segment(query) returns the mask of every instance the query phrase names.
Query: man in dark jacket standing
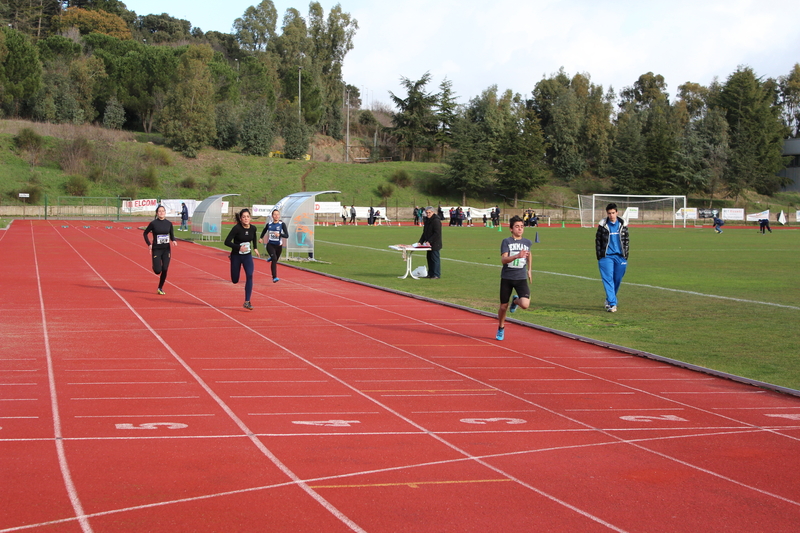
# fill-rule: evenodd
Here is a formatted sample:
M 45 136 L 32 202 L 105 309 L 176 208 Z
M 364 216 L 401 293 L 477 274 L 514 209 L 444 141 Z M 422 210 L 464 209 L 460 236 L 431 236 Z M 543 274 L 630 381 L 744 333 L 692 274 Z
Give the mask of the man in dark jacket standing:
M 440 263 L 440 251 L 442 247 L 442 228 L 441 221 L 436 212 L 432 206 L 427 206 L 425 212 L 426 218 L 424 222 L 424 227 L 422 235 L 418 244 L 429 244 L 432 248 L 427 253 L 428 278 L 433 279 L 439 279 L 441 275 Z
M 596 233 L 596 254 L 598 261 L 600 273 L 606 294 L 605 309 L 609 312 L 617 312 L 617 293 L 626 270 L 629 251 L 629 239 L 628 228 L 623 219 L 618 217 L 616 204 L 612 203 L 606 207 L 607 217 L 600 221 Z

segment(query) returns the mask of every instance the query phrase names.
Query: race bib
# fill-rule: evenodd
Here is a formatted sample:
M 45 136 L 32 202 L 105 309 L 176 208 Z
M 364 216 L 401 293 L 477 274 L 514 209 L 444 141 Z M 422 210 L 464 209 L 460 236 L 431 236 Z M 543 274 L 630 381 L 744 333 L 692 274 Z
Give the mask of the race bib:
M 170 240 L 169 239 L 169 235 L 167 234 L 158 234 L 156 237 L 156 243 L 161 245 L 165 244 L 169 244 Z
M 269 239 L 273 241 L 279 241 L 281 237 L 280 236 L 280 231 L 270 231 L 269 234 Z
M 523 258 L 517 258 L 519 259 L 515 259 L 510 263 L 508 264 L 509 268 L 521 269 L 526 267 L 527 259 Z
M 240 244 L 240 249 L 239 253 L 242 254 L 246 254 L 250 253 L 251 250 L 249 241 Z

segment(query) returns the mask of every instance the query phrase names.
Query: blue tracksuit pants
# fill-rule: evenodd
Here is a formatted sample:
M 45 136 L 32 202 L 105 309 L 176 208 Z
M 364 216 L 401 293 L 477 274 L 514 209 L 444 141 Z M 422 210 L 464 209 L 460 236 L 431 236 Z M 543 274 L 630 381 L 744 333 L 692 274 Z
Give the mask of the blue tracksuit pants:
M 606 299 L 609 305 L 613 306 L 617 306 L 617 293 L 627 267 L 627 261 L 623 256 L 615 254 L 610 254 L 598 261 L 599 269 L 601 277 L 606 294 Z

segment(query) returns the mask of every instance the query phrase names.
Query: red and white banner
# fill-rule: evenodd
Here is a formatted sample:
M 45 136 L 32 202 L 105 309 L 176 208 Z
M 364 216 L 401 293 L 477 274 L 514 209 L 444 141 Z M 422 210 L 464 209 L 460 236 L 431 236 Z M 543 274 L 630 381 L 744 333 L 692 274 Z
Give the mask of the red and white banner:
M 766 210 L 758 213 L 748 214 L 747 213 L 747 218 L 746 216 L 747 221 L 758 221 L 764 219 L 769 219 L 770 214 L 770 210 Z
M 122 201 L 122 211 L 128 213 L 134 213 L 150 211 L 154 213 L 159 204 L 158 199 L 140 199 L 138 200 Z

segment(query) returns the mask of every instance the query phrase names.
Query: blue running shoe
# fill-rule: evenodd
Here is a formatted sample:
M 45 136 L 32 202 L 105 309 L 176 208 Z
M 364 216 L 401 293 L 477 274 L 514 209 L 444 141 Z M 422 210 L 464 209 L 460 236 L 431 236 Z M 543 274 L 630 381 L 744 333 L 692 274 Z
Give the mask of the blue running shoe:
M 517 309 L 518 308 L 518 304 L 516 302 L 518 299 L 518 297 L 512 300 L 512 303 L 509 309 L 510 314 L 511 313 L 514 313 Z
M 273 283 L 276 283 L 280 281 L 279 278 L 275 277 L 274 279 L 273 277 Z
M 504 339 L 504 328 L 502 329 L 498 329 L 496 336 L 496 340 L 501 341 L 505 340 Z

